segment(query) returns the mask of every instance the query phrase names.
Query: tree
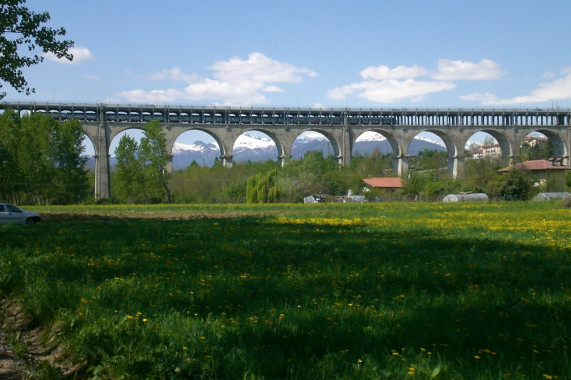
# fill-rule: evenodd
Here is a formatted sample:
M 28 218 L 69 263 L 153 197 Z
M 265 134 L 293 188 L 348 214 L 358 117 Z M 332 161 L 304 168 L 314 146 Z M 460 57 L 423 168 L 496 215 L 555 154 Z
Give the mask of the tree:
M 113 181 L 115 187 L 114 191 L 118 197 L 132 203 L 138 203 L 142 197 L 143 175 L 142 166 L 138 158 L 138 145 L 135 139 L 127 135 L 123 135 L 119 142 L 114 152 L 117 160 L 115 171 L 115 181 Z
M 529 199 L 532 194 L 534 181 L 530 178 L 528 170 L 513 167 L 505 173 L 497 174 L 496 178 L 489 183 L 488 192 L 495 197 L 507 200 L 524 200 Z
M 85 149 L 82 143 L 84 136 L 82 126 L 78 120 L 69 120 L 62 124 L 56 121 L 56 133 L 49 134 L 49 155 L 55 164 L 53 180 L 55 184 L 54 194 L 58 202 L 67 204 L 74 203 L 78 203 L 85 198 L 89 191 L 89 180 L 85 166 L 87 158 L 82 155 Z
M 37 114 L 20 118 L 14 111 L 7 110 L 0 118 L 0 197 L 12 200 L 17 203 L 77 203 L 83 201 L 89 193 L 89 179 L 85 168 L 86 158 L 81 156 L 84 149 L 82 145 L 83 133 L 82 128 L 78 121 L 69 121 L 63 124 L 49 116 Z
M 24 92 L 28 95 L 36 90 L 29 87 L 23 73 L 23 68 L 35 65 L 43 61 L 44 56 L 36 52 L 36 48 L 40 48 L 43 53 L 53 53 L 59 58 L 73 59 L 73 55 L 68 52 L 73 45 L 73 40 L 57 40 L 61 36 L 65 36 L 66 32 L 64 28 L 53 29 L 44 25 L 51 18 L 48 12 L 35 13 L 31 11 L 24 5 L 27 0 L 0 0 L 0 80 L 6 82 L 19 92 Z M 0 99 L 5 98 L 6 92 L 0 92 Z M 30 55 L 23 55 L 26 51 Z
M 144 131 L 144 135 L 141 140 L 139 148 L 139 157 L 144 169 L 146 199 L 155 202 L 162 202 L 165 197 L 170 204 L 170 192 L 168 187 L 168 183 L 170 175 L 167 170 L 167 163 L 166 138 L 159 122 L 155 120 L 145 123 Z
M 126 135 L 122 137 L 115 151 L 117 162 L 115 173 L 117 185 L 116 191 L 119 197 L 129 202 L 155 203 L 165 201 L 170 202 L 170 190 L 168 186 L 170 175 L 167 171 L 167 156 L 165 135 L 158 121 L 150 121 L 144 125 L 144 134 L 139 144 L 132 138 Z
M 474 191 L 481 192 L 485 192 L 488 184 L 496 178 L 497 170 L 501 168 L 501 159 L 498 157 L 491 157 L 490 156 L 477 159 L 469 159 L 464 162 L 464 173 L 467 187 Z
M 265 174 L 259 173 L 249 178 L 247 182 L 246 195 L 247 203 L 272 203 L 277 202 L 279 194 L 278 186 L 275 181 L 279 170 L 275 169 Z

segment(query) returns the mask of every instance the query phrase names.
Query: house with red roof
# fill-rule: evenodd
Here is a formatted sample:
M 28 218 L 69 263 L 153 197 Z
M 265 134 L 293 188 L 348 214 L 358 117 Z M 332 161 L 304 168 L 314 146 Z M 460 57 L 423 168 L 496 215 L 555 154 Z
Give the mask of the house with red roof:
M 386 189 L 390 189 L 392 190 L 400 188 L 404 188 L 404 183 L 401 177 L 375 177 L 373 178 L 367 178 L 362 180 L 372 188 Z
M 363 179 L 366 185 L 369 190 L 378 190 L 379 195 L 385 194 L 388 195 L 387 200 L 391 200 L 393 194 L 395 190 L 404 188 L 404 181 L 399 177 L 376 177 L 370 178 Z
M 565 175 L 567 170 L 571 170 L 571 166 L 562 165 L 562 161 L 559 157 L 559 159 L 525 161 L 514 165 L 513 164 L 505 168 L 498 170 L 500 173 L 509 171 L 515 168 L 519 169 L 528 170 L 532 176 L 538 178 L 539 184 L 543 184 L 549 180 L 555 185 L 555 191 L 563 191 L 565 187 Z

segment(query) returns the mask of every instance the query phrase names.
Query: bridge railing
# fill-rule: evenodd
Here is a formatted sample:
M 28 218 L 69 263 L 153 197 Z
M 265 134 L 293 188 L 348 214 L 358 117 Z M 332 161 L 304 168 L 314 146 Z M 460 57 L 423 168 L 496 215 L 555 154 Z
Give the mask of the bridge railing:
M 20 113 L 44 113 L 62 121 L 75 119 L 86 122 L 140 123 L 156 120 L 162 123 L 187 124 L 298 125 L 329 125 L 384 126 L 408 125 L 445 127 L 458 126 L 476 126 L 480 127 L 493 126 L 571 126 L 571 109 L 502 109 L 486 108 L 478 109 L 404 108 L 400 109 L 390 108 L 307 108 L 245 107 L 171 106 L 73 103 L 1 102 L 0 110 L 11 108 Z

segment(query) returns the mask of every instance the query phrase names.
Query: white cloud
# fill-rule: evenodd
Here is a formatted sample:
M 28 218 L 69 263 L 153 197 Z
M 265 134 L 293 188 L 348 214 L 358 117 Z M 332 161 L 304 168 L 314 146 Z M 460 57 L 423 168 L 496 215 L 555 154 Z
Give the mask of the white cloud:
M 137 90 L 120 92 L 119 96 L 133 102 L 172 102 L 184 100 L 191 101 L 221 101 L 225 104 L 261 104 L 269 102 L 265 93 L 284 92 L 276 83 L 297 83 L 302 81 L 303 76 L 316 77 L 317 73 L 309 69 L 274 60 L 261 53 L 253 52 L 245 60 L 238 57 L 234 57 L 226 61 L 215 62 L 210 68 L 214 71 L 212 78 L 200 78 L 195 74 L 185 74 L 177 67 L 148 75 L 146 79 L 155 80 L 172 80 L 185 83 L 186 87 L 182 89 L 155 90 L 151 91 Z
M 438 62 L 438 71 L 432 75 L 432 78 L 439 80 L 490 80 L 499 79 L 504 73 L 501 69 L 499 64 L 489 59 L 483 59 L 477 63 L 458 60 L 440 59 Z
M 421 100 L 429 94 L 454 89 L 457 85 L 452 81 L 459 80 L 487 80 L 500 78 L 503 74 L 498 63 L 488 59 L 483 59 L 477 63 L 456 60 L 440 59 L 438 63 L 438 71 L 432 74 L 425 68 L 416 64 L 409 66 L 400 65 L 393 68 L 384 65 L 370 66 L 361 71 L 360 75 L 364 80 L 360 82 L 350 84 L 333 89 L 328 92 L 328 97 L 335 100 L 342 100 L 351 95 L 373 102 L 384 103 L 392 103 L 402 101 L 409 101 L 416 102 Z M 426 80 L 417 79 L 424 76 L 431 78 Z
M 408 99 L 414 102 L 419 101 L 424 98 L 427 94 L 451 89 L 455 87 L 454 83 L 439 81 L 419 81 L 412 79 L 400 80 L 390 79 L 379 81 L 365 81 L 348 85 L 331 90 L 328 95 L 331 99 L 338 100 L 342 100 L 356 92 L 358 97 L 372 102 L 391 103 Z
M 461 96 L 461 99 L 468 100 L 479 101 L 485 105 L 502 105 L 528 103 L 538 103 L 557 100 L 569 99 L 571 92 L 571 66 L 569 67 L 565 67 L 561 70 L 564 75 L 562 78 L 556 79 L 550 82 L 539 83 L 537 88 L 533 90 L 528 94 L 505 99 L 502 99 L 491 93 L 487 93 L 481 94 L 477 93 Z
M 385 65 L 373 66 L 368 67 L 361 71 L 360 75 L 364 80 L 360 82 L 354 83 L 333 89 L 328 92 L 328 97 L 335 100 L 342 100 L 349 96 L 356 94 L 357 97 L 369 101 L 383 103 L 392 103 L 405 100 L 409 100 L 414 102 L 422 99 L 428 94 L 451 89 L 455 87 L 454 83 L 443 81 L 426 81 L 415 79 L 415 78 L 428 75 L 428 70 L 415 64 L 411 66 L 405 66 L 401 65 L 391 68 Z
M 81 63 L 88 60 L 95 59 L 89 49 L 85 47 L 73 47 L 68 51 L 73 55 L 73 59 L 74 60 L 70 61 L 64 58 L 59 58 L 54 54 L 50 52 L 45 54 L 45 57 L 52 61 L 64 64 L 72 64 L 72 65 Z
M 195 74 L 188 75 L 183 73 L 179 67 L 173 67 L 173 68 L 160 71 L 161 72 L 152 73 L 146 76 L 147 79 L 152 81 L 167 80 L 186 82 L 191 82 L 199 77 Z
M 371 66 L 361 71 L 360 75 L 365 79 L 381 80 L 388 79 L 407 79 L 425 75 L 427 74 L 427 70 L 415 64 L 415 65 L 408 67 L 401 65 L 396 67 L 392 69 L 385 65 L 375 66 Z

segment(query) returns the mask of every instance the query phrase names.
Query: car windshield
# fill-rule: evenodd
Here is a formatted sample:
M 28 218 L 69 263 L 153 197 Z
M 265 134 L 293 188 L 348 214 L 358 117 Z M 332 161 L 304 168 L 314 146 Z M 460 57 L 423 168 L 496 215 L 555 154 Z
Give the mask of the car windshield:
M 2 204 L 0 204 L 0 212 L 5 212 L 5 206 Z

